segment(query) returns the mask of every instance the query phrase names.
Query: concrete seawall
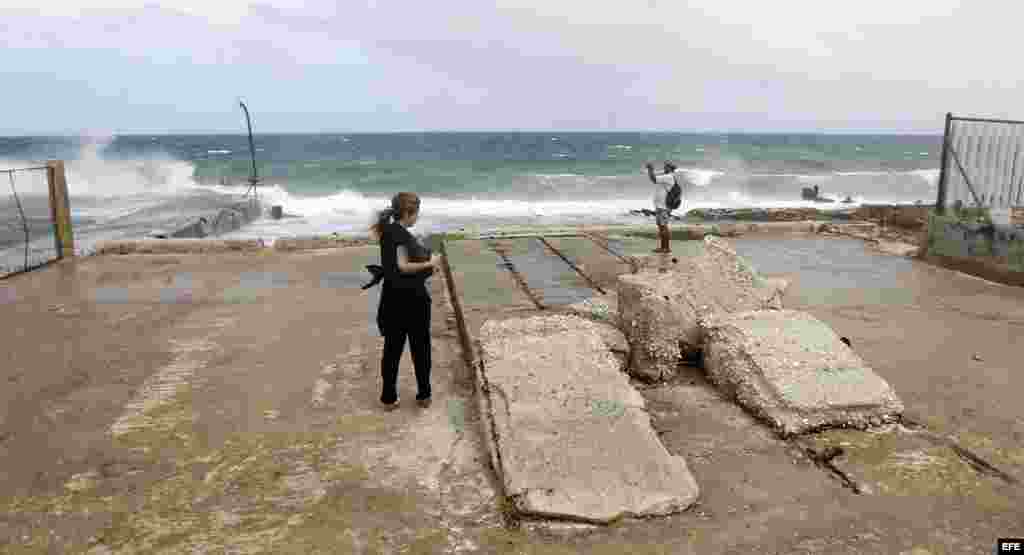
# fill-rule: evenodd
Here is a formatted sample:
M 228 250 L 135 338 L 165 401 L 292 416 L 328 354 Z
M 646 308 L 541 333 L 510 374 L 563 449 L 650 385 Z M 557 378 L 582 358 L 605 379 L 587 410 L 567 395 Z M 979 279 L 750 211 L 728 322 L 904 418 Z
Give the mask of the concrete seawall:
M 260 217 L 262 210 L 262 204 L 257 198 L 238 202 L 208 215 L 201 216 L 198 220 L 172 231 L 155 233 L 153 237 L 157 239 L 197 239 L 218 236 L 236 230 Z

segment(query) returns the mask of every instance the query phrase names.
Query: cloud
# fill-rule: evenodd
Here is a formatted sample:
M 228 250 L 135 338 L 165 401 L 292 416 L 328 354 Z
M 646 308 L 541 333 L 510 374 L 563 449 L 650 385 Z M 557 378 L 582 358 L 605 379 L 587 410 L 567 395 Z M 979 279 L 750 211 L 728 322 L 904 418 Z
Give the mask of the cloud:
M 742 0 L 689 0 L 636 3 L 548 0 L 534 3 L 455 0 L 439 3 L 414 3 L 389 0 L 256 2 L 247 0 L 131 2 L 127 0 L 99 0 L 83 7 L 77 2 L 8 0 L 0 10 L 0 35 L 11 53 L 30 48 L 57 52 L 91 49 L 130 58 L 184 77 L 197 65 L 216 66 L 220 74 L 210 86 L 217 87 L 257 68 L 270 78 L 337 88 L 337 101 L 355 110 L 376 110 L 381 103 L 393 108 L 377 120 L 406 128 L 547 127 L 564 121 L 599 126 L 687 128 L 814 124 L 818 121 L 856 127 L 858 121 L 931 128 L 946 110 L 1018 118 L 1016 92 L 1024 82 L 1024 72 L 1009 62 L 1024 7 L 1018 3 L 977 0 L 966 5 L 954 0 L 864 0 L 854 3 L 795 0 L 783 4 Z M 294 99 L 280 98 L 271 110 L 286 114 Z M 96 75 L 96 79 L 121 81 L 127 91 L 132 76 Z M 329 108 L 327 101 L 304 106 L 309 111 Z

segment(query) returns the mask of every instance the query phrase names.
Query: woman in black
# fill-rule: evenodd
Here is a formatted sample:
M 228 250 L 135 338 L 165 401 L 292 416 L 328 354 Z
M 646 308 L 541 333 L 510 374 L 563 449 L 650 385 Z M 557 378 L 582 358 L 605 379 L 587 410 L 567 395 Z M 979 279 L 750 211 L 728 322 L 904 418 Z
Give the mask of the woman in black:
M 429 251 L 407 229 L 415 224 L 419 215 L 420 199 L 415 193 L 401 192 L 392 199 L 391 208 L 378 213 L 377 221 L 371 228 L 371 234 L 380 241 L 383 281 L 377 317 L 378 327 L 385 341 L 381 363 L 383 385 L 380 401 L 388 411 L 398 407 L 397 381 L 399 362 L 408 336 L 418 389 L 416 400 L 420 407 L 427 408 L 431 401 L 431 352 L 430 329 L 431 300 L 426 282 L 440 261 L 440 256 Z

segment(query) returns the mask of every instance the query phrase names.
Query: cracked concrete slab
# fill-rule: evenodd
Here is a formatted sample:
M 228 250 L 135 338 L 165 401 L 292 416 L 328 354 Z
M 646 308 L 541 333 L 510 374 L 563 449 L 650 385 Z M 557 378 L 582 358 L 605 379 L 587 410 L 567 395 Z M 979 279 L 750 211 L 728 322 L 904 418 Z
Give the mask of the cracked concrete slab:
M 480 332 L 483 355 L 481 382 L 492 450 L 506 494 L 521 513 L 531 516 L 603 523 L 627 516 L 665 515 L 684 510 L 695 501 L 700 491 L 683 457 L 669 455 L 651 427 L 642 396 L 628 382 L 594 324 L 576 316 L 554 315 L 484 323 Z
M 649 257 L 641 260 L 641 272 L 619 276 L 618 301 L 619 318 L 632 346 L 630 370 L 635 377 L 650 382 L 664 381 L 676 374 L 680 361 L 698 356 L 703 337 L 700 320 L 714 314 L 781 308 L 781 293 L 767 285 L 746 260 L 739 256 L 729 242 L 709 236 L 705 241 L 684 243 L 691 252 L 674 257 L 663 255 Z
M 903 406 L 887 382 L 879 376 L 825 324 L 808 313 L 790 310 L 746 312 L 712 318 L 706 322 L 705 367 L 711 381 L 749 410 L 787 436 L 825 427 L 862 427 L 883 424 L 903 412 Z

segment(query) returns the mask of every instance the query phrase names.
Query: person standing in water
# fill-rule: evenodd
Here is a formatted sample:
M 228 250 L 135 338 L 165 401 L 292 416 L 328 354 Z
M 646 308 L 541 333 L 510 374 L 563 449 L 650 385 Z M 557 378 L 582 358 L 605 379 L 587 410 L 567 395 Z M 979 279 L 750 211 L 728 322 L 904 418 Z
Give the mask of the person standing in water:
M 440 255 L 431 253 L 408 229 L 417 222 L 420 211 L 420 199 L 415 193 L 401 192 L 392 199 L 391 208 L 378 213 L 376 222 L 370 229 L 372 236 L 379 241 L 383 279 L 377 318 L 378 329 L 385 340 L 381 362 L 382 390 L 380 401 L 386 410 L 394 410 L 399 404 L 397 385 L 399 363 L 408 337 L 417 385 L 416 402 L 422 408 L 429 407 L 431 402 L 431 339 L 430 334 L 431 300 L 426 282 L 440 262 Z

